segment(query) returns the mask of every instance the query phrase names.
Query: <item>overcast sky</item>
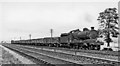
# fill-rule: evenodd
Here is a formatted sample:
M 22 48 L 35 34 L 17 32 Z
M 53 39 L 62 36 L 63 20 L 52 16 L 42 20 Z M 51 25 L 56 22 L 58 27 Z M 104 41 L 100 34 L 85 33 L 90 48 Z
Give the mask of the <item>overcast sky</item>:
M 72 1 L 73 0 L 67 1 L 63 1 L 63 0 L 59 2 L 60 1 L 56 2 L 55 0 L 46 0 L 44 1 L 42 0 L 38 2 L 35 0 L 36 1 L 30 0 L 31 1 L 23 0 L 17 2 L 14 0 L 11 1 L 11 2 L 8 0 L 1 0 L 0 7 L 0 41 L 2 40 L 6 40 L 8 41 L 12 39 L 19 39 L 20 37 L 23 39 L 28 39 L 30 33 L 32 36 L 32 38 L 49 37 L 50 35 L 50 30 L 52 27 L 53 31 L 53 36 L 60 36 L 61 32 L 62 33 L 68 32 L 74 29 L 78 29 L 83 30 L 81 29 L 85 27 L 89 28 L 92 26 L 94 26 L 96 30 L 98 27 L 98 22 L 97 20 L 99 13 L 103 11 L 107 8 L 114 7 L 118 8 L 118 1 L 110 0 L 101 0 L 99 1 L 91 0 L 91 3 L 90 0 L 82 0 L 78 2 L 76 1 L 78 0 Z M 27 2 L 24 2 L 25 1 Z

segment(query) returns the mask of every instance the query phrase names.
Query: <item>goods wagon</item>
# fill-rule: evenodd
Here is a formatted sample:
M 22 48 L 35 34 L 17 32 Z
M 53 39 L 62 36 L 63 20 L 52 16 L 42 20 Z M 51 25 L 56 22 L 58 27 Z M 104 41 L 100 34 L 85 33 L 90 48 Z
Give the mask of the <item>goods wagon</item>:
M 78 30 L 80 29 L 73 30 L 67 33 L 63 33 L 59 36 L 61 37 L 47 37 L 35 39 L 27 40 L 21 40 L 13 41 L 12 39 L 11 43 L 13 44 L 17 44 L 32 45 L 44 46 L 55 47 L 64 47 L 71 48 L 75 48 L 80 49 L 78 48 L 83 49 L 89 49 L 100 50 L 100 45 L 103 45 L 103 43 L 98 41 L 97 39 L 99 36 L 99 32 L 98 31 L 93 28 L 95 27 L 91 27 L 91 30 L 90 30 L 87 28 L 83 28 L 83 31 Z
M 43 43 L 43 38 L 39 38 L 34 40 L 35 45 L 41 46 L 45 45 Z
M 58 46 L 59 42 L 59 37 L 54 37 L 50 38 L 52 37 L 47 37 L 43 39 L 43 44 L 44 42 L 45 46 Z

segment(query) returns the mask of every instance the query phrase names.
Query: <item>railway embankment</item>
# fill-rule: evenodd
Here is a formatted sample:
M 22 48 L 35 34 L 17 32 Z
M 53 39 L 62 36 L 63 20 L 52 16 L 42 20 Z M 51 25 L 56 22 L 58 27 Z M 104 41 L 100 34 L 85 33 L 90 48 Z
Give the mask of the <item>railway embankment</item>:
M 7 64 L 33 64 L 35 63 L 30 60 L 26 58 L 11 50 L 1 45 L 0 46 L 0 65 Z

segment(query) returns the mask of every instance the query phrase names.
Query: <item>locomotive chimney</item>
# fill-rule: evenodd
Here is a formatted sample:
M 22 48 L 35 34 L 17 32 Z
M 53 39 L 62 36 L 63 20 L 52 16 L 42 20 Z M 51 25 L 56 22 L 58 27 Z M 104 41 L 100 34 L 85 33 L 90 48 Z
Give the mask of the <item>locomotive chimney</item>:
M 94 27 L 91 27 L 91 30 L 94 30 Z

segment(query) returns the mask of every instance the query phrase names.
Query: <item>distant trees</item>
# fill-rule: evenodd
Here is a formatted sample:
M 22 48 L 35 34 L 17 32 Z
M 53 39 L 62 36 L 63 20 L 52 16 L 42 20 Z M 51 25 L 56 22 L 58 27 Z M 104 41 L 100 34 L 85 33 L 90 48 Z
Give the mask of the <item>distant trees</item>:
M 106 9 L 102 12 L 100 12 L 97 20 L 99 21 L 99 29 L 101 34 L 105 36 L 105 41 L 107 42 L 107 46 L 110 46 L 110 42 L 112 42 L 112 40 L 110 36 L 115 37 L 117 38 L 119 33 L 118 30 L 119 29 L 118 26 L 118 21 L 119 17 L 118 16 L 117 9 L 115 8 L 108 8 Z

